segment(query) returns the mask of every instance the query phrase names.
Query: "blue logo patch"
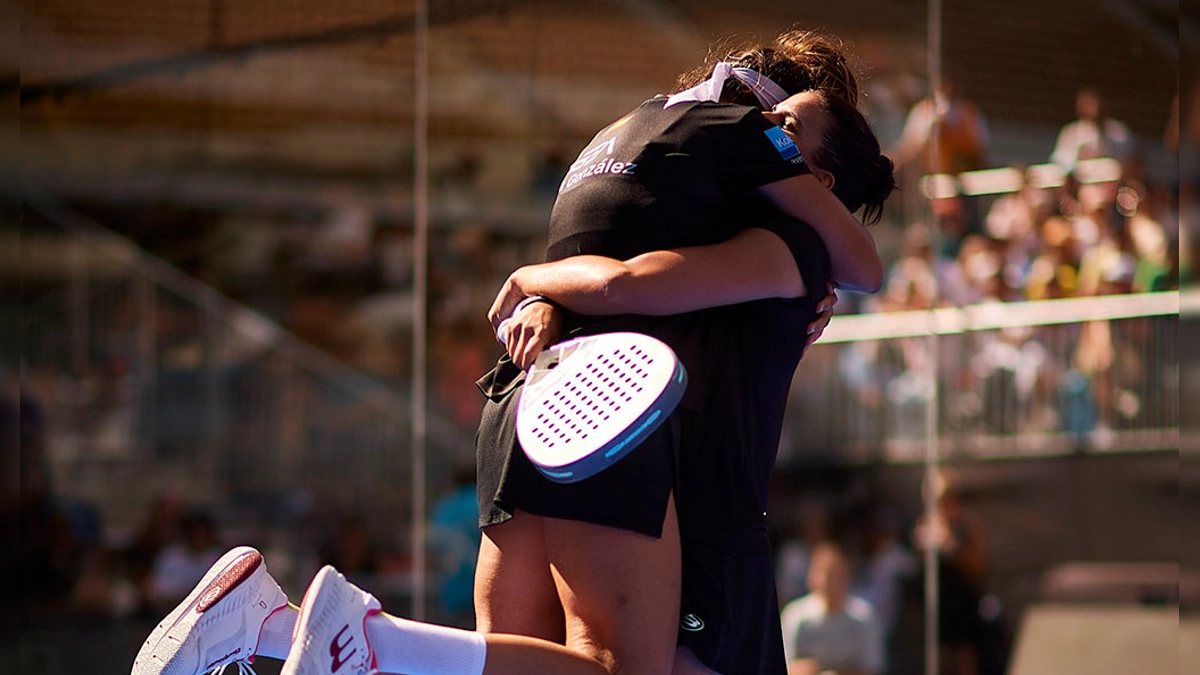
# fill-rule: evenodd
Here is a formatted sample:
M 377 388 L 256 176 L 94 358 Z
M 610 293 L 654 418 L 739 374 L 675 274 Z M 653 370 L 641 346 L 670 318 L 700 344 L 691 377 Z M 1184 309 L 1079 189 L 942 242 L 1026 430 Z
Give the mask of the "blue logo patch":
M 783 159 L 788 160 L 800 155 L 800 151 L 790 137 L 780 127 L 772 127 L 764 132 Z

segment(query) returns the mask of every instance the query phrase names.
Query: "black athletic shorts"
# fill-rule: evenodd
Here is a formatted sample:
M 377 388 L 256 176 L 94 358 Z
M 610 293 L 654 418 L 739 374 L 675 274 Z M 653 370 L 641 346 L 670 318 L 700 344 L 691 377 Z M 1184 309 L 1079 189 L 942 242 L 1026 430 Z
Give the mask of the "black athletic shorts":
M 784 653 L 772 553 L 765 526 L 746 530 L 721 543 L 706 537 L 705 541 L 683 536 L 681 617 L 677 644 L 690 648 L 703 664 L 723 675 L 786 675 L 787 669 Z
M 477 436 L 477 492 L 480 528 L 508 521 L 516 509 L 543 516 L 592 523 L 660 537 L 675 473 L 678 424 L 673 415 L 624 458 L 597 475 L 572 484 L 558 484 L 543 477 L 520 449 L 516 439 L 515 412 L 525 374 L 505 356 L 494 369 L 477 382 L 486 399 Z

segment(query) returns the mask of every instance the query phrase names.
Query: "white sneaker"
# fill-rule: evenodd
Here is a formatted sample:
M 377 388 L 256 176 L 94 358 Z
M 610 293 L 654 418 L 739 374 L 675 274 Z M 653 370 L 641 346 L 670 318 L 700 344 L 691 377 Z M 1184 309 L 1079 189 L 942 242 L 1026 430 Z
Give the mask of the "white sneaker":
M 318 573 L 306 591 L 297 621 L 291 648 L 280 675 L 373 675 L 378 672 L 375 655 L 367 639 L 365 625 L 368 616 L 381 612 L 381 605 L 376 598 L 353 585 L 331 566 L 325 566 Z
M 240 671 L 247 669 L 256 649 L 263 624 L 271 613 L 287 605 L 286 595 L 267 571 L 261 554 L 251 547 L 238 547 L 227 552 L 211 567 L 193 590 L 152 632 L 143 644 L 133 664 L 132 675 L 198 675 L 202 673 L 223 671 L 230 664 L 237 664 Z

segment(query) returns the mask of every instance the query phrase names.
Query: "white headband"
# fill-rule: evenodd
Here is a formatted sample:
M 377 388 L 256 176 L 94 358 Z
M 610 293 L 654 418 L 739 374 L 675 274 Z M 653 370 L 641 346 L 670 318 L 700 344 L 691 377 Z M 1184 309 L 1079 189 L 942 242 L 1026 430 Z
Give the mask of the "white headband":
M 726 80 L 732 77 L 750 88 L 760 103 L 766 110 L 770 110 L 787 98 L 788 94 L 778 85 L 764 75 L 750 68 L 737 67 L 725 62 L 715 64 L 711 78 L 694 87 L 670 96 L 664 108 L 680 103 L 700 101 L 719 101 L 723 86 Z

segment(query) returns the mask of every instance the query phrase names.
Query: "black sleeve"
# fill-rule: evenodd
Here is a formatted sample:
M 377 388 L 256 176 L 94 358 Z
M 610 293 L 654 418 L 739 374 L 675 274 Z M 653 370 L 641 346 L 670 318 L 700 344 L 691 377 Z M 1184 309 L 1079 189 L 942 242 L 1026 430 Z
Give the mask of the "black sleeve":
M 730 124 L 720 125 L 719 130 L 724 137 L 719 142 L 720 169 L 723 174 L 722 181 L 731 195 L 745 195 L 764 185 L 794 176 L 810 173 L 809 168 L 796 145 L 786 133 L 768 120 L 756 109 L 738 107 L 736 118 Z

